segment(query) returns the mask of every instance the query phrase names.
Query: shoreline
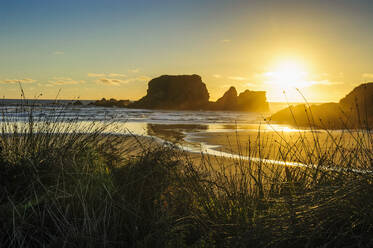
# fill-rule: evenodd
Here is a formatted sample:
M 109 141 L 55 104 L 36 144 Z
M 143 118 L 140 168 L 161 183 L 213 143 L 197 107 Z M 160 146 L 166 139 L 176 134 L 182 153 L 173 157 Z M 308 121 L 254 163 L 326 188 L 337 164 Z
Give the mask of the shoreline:
M 320 130 L 316 132 L 310 130 L 304 131 L 291 131 L 278 133 L 270 131 L 259 133 L 253 130 L 237 130 L 233 131 L 227 130 L 221 130 L 219 131 L 203 131 L 199 132 L 183 133 L 185 136 L 177 142 L 160 136 L 142 135 L 134 135 L 145 140 L 154 142 L 158 145 L 167 144 L 174 146 L 182 151 L 187 153 L 194 160 L 200 160 L 204 156 L 211 156 L 232 161 L 250 161 L 256 164 L 263 164 L 275 166 L 287 166 L 326 170 L 327 171 L 334 171 L 338 172 L 343 171 L 357 173 L 372 173 L 372 171 L 367 169 L 352 168 L 329 166 L 319 166 L 311 161 L 307 161 L 301 154 L 309 151 L 304 151 L 300 152 L 299 157 L 281 157 L 278 151 L 282 145 L 287 144 L 297 136 L 297 139 L 303 139 L 304 144 L 308 146 L 312 146 L 313 139 L 321 140 L 323 144 L 320 147 L 322 153 L 331 148 L 333 144 L 328 132 Z M 260 151 L 253 149 L 256 145 L 261 147 Z M 128 134 L 125 136 L 131 136 Z

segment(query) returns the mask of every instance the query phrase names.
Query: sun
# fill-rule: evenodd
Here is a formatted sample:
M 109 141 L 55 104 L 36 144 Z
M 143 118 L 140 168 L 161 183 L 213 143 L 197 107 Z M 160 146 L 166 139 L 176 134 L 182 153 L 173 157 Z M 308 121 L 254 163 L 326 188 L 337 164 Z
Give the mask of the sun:
M 293 60 L 285 60 L 281 61 L 274 66 L 274 69 L 266 73 L 267 82 L 270 86 L 278 88 L 285 90 L 292 88 L 300 88 L 308 86 L 307 77 L 308 73 L 305 69 L 305 67 L 301 62 Z

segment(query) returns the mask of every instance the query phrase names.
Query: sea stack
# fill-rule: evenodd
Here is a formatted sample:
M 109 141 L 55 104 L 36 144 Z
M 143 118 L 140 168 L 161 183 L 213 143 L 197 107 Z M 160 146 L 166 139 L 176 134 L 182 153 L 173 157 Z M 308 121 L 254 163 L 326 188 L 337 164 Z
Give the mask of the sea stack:
M 246 90 L 238 95 L 237 94 L 237 90 L 233 86 L 228 89 L 224 94 L 224 95 L 215 102 L 210 102 L 210 109 L 213 110 L 236 111 L 257 112 L 269 112 L 269 105 L 266 98 L 266 91 L 254 91 Z
M 224 95 L 215 102 L 209 102 L 209 93 L 200 76 L 194 74 L 192 75 L 165 75 L 152 79 L 148 84 L 148 88 L 146 96 L 135 102 L 128 105 L 129 108 L 159 109 L 172 110 L 212 110 L 235 111 L 260 112 L 268 112 L 269 108 L 265 91 L 254 91 L 246 90 L 238 95 L 237 91 L 234 87 L 230 87 L 228 91 L 224 93 Z
M 169 75 L 165 75 L 152 79 L 148 84 L 147 95 L 132 104 L 128 107 L 136 108 L 159 109 L 186 110 L 196 110 L 203 109 L 209 104 L 209 94 L 207 89 L 200 76 L 195 74 L 193 75 L 177 75 L 173 76 Z

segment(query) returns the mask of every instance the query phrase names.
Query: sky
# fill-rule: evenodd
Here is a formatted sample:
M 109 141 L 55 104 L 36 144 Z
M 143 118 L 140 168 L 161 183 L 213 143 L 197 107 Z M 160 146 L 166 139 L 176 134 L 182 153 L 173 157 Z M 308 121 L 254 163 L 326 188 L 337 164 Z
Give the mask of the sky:
M 209 90 L 211 100 L 216 100 L 231 86 L 235 86 L 239 92 L 245 90 L 266 90 L 268 101 L 303 101 L 303 97 L 311 102 L 337 101 L 359 84 L 373 80 L 373 1 L 353 0 L 315 0 L 311 1 L 269 0 L 252 1 L 230 0 L 139 0 L 135 1 L 119 0 L 0 0 L 0 94 L 6 98 L 20 98 L 20 82 L 27 98 L 95 99 L 110 98 L 135 100 L 145 95 L 149 79 L 165 74 L 199 74 Z

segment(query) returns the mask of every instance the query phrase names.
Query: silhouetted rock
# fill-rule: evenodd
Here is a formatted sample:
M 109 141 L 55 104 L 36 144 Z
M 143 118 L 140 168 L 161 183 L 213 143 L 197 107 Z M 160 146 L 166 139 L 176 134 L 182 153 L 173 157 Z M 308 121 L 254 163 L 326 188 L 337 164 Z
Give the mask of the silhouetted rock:
M 67 103 L 67 105 L 78 106 L 80 106 L 84 104 L 79 100 L 77 100 L 72 102 Z M 52 105 L 57 105 L 57 102 L 51 102 L 53 103 L 49 103 Z
M 180 75 L 176 76 L 164 75 L 149 81 L 148 86 L 147 95 L 132 104 L 128 107 L 136 108 L 159 109 L 189 110 L 194 110 L 203 109 L 208 105 L 209 95 L 206 86 L 202 81 L 200 76 L 196 75 Z
M 364 115 L 372 116 L 373 114 L 373 83 L 365 83 L 367 84 L 362 84 L 356 87 L 349 93 L 343 98 L 339 102 L 344 110 L 347 110 L 352 111 L 358 109 L 361 114 Z
M 294 106 L 292 105 L 284 109 L 277 112 L 271 116 L 271 120 L 279 124 L 289 124 L 294 126 L 305 127 L 313 126 L 318 128 L 327 127 L 342 128 L 343 123 L 340 121 L 341 115 L 340 116 L 341 111 L 340 107 L 338 103 L 324 103 L 326 104 L 314 105 L 308 106 L 304 104 Z
M 213 110 L 239 111 L 260 112 L 267 112 L 269 109 L 268 103 L 266 99 L 266 92 L 262 91 L 253 91 L 247 90 L 241 93 L 237 97 L 237 92 L 234 87 L 230 87 L 228 91 L 224 93 L 224 95 L 215 102 L 210 102 L 210 109 Z
M 77 106 L 83 105 L 81 101 L 80 100 L 76 100 L 76 101 L 72 103 L 72 105 Z
M 266 112 L 269 110 L 269 106 L 266 97 L 266 92 L 264 91 L 255 91 L 245 90 L 244 92 L 240 93 L 237 99 L 238 109 L 238 110 L 245 111 L 262 112 Z
M 289 106 L 289 107 L 279 111 L 271 116 L 271 120 L 280 124 L 288 124 L 303 127 L 309 127 L 311 126 L 319 128 L 337 129 L 352 128 L 364 128 L 373 125 L 373 83 L 366 83 L 368 84 L 363 84 L 355 88 L 346 96 L 339 101 L 339 103 L 326 103 L 324 104 L 307 106 L 303 104 L 295 106 Z
M 238 106 L 237 105 L 237 92 L 235 88 L 236 87 L 230 87 L 228 91 L 225 92 L 223 96 L 216 101 L 214 105 L 216 110 L 236 110 Z
M 118 101 L 114 99 L 107 100 L 103 98 L 90 104 L 96 106 L 111 107 L 115 106 L 120 107 L 154 109 L 185 110 L 215 110 L 236 111 L 267 112 L 269 109 L 265 91 L 251 91 L 247 90 L 237 95 L 237 91 L 234 87 L 230 87 L 228 91 L 220 98 L 215 102 L 209 102 L 209 94 L 207 89 L 200 76 L 195 75 L 165 75 L 152 79 L 148 84 L 147 95 L 139 100 L 132 103 L 128 100 L 124 100 Z
M 90 103 L 90 105 L 98 106 L 103 107 L 126 107 L 130 104 L 130 100 L 119 100 L 119 101 L 113 98 L 109 99 L 111 100 L 107 100 L 104 98 L 100 99 L 102 100 L 98 100 L 94 102 Z

